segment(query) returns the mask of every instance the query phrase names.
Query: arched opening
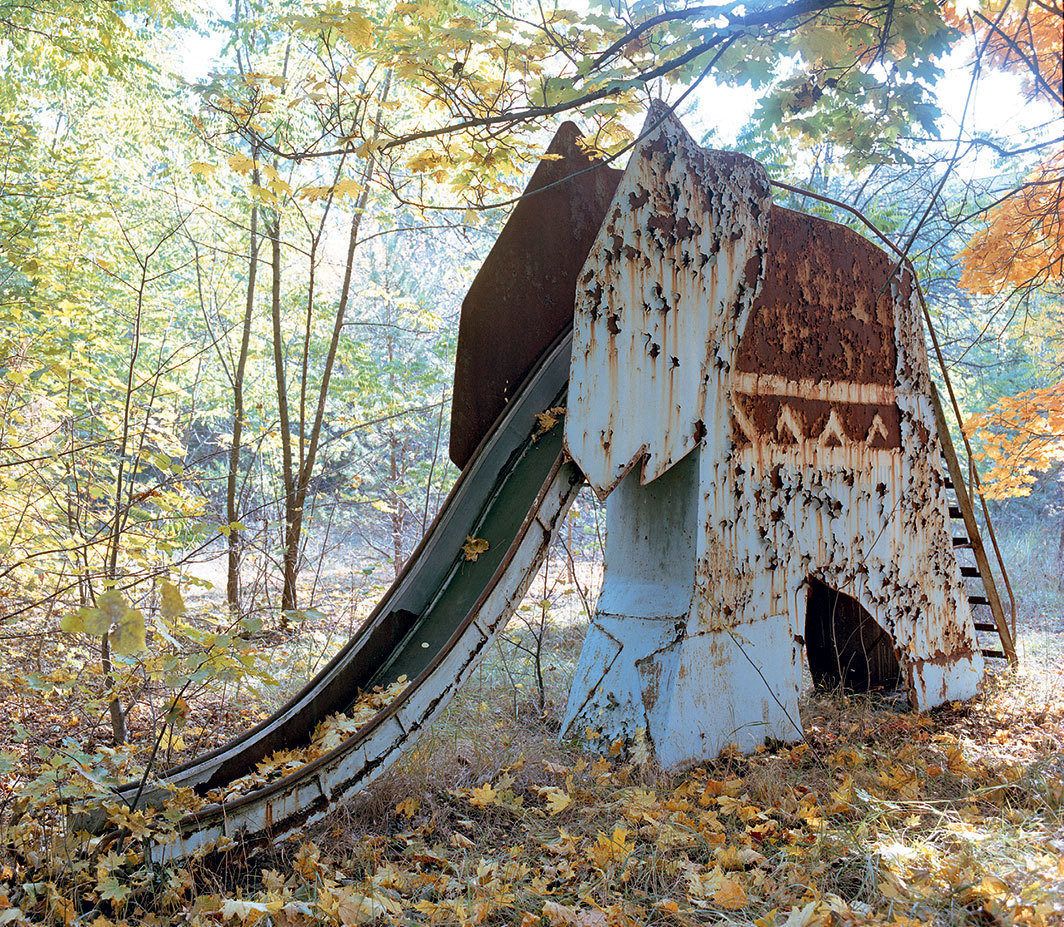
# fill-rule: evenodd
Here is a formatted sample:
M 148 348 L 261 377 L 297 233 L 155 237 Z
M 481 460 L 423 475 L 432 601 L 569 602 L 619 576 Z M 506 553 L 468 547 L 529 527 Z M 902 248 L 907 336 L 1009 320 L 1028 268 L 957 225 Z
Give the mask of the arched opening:
M 805 635 L 808 662 L 814 685 L 819 688 L 842 688 L 849 691 L 863 692 L 875 689 L 894 689 L 900 682 L 900 669 L 891 637 L 855 599 L 811 577 L 808 583 Z

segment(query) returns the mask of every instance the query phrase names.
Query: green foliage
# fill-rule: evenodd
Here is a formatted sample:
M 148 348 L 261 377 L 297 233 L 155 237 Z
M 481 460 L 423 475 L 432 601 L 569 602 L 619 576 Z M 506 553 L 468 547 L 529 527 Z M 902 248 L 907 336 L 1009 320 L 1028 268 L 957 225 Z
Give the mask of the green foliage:
M 146 646 L 145 620 L 142 612 L 129 606 L 118 590 L 110 590 L 99 596 L 96 608 L 83 607 L 75 613 L 65 616 L 61 622 L 61 629 L 69 633 L 86 633 L 94 636 L 107 637 L 113 652 L 125 656 L 132 656 L 144 650 Z

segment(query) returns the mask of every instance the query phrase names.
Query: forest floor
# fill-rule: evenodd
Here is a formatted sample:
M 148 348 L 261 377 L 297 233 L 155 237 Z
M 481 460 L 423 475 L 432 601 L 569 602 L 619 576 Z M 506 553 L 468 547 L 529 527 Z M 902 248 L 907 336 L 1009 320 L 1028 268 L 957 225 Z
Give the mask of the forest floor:
M 1064 605 L 1038 542 L 1020 540 L 1008 549 L 1020 598 L 1021 665 L 1015 671 L 993 664 L 980 697 L 926 713 L 910 712 L 894 697 L 808 693 L 801 704 L 804 740 L 745 756 L 728 755 L 682 774 L 666 774 L 649 761 L 605 743 L 598 757 L 558 738 L 558 724 L 586 625 L 585 602 L 594 590 L 597 569 L 587 566 L 571 578 L 563 565 L 538 582 L 500 642 L 410 754 L 370 789 L 297 838 L 256 856 L 231 852 L 219 863 L 195 863 L 160 874 L 140 864 L 134 850 L 106 853 L 76 887 L 8 842 L 12 814 L 63 741 L 101 749 L 103 720 L 78 711 L 76 687 L 28 685 L 30 677 L 60 679 L 64 664 L 53 637 L 18 640 L 7 650 L 0 686 L 0 750 L 11 758 L 0 784 L 0 925 L 25 923 L 295 925 L 386 923 L 504 924 L 569 927 L 727 923 L 787 927 L 858 924 L 1064 924 Z M 298 628 L 261 634 L 261 648 L 282 688 L 247 682 L 204 688 L 190 701 L 189 719 L 171 761 L 202 750 L 263 716 L 321 665 L 371 608 L 378 592 L 355 575 L 327 574 L 317 608 Z M 147 709 L 131 723 L 135 742 L 152 740 Z M 531 653 L 542 634 L 543 708 Z M 189 597 L 191 606 L 209 610 L 213 599 Z

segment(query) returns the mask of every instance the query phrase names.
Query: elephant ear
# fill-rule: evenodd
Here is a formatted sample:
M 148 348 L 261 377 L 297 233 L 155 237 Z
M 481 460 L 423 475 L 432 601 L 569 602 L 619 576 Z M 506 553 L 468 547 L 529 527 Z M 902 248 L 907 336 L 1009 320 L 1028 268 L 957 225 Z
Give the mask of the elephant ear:
M 600 497 L 606 495 L 637 461 L 643 460 L 641 480 L 644 484 L 662 474 L 702 442 L 727 441 L 726 387 L 739 336 L 762 278 L 771 203 L 767 176 L 761 164 L 745 156 L 702 149 L 664 105 L 653 106 L 577 282 L 573 351 L 565 435 L 568 450 Z

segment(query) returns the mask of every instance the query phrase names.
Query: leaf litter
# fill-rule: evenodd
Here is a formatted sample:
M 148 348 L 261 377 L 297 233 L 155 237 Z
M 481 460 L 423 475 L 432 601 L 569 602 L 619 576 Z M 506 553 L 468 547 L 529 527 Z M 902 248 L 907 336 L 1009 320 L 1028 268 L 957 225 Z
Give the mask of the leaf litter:
M 279 780 L 329 753 L 355 734 L 399 697 L 408 687 L 408 676 L 402 675 L 393 683 L 387 686 L 375 686 L 371 691 L 360 694 L 347 712 L 332 714 L 318 724 L 306 746 L 279 750 L 259 762 L 254 773 L 233 780 L 221 788 L 207 792 L 208 801 L 222 802 L 234 799 Z
M 96 853 L 73 882 L 47 854 L 31 855 L 16 843 L 6 815 L 0 880 L 0 923 L 265 925 L 441 924 L 606 927 L 727 923 L 772 927 L 815 925 L 1058 925 L 1064 922 L 1064 767 L 1060 750 L 1064 696 L 1057 685 L 1035 700 L 1029 678 L 998 674 L 980 700 L 927 714 L 898 712 L 893 703 L 871 697 L 810 696 L 803 707 L 807 740 L 796 745 L 771 745 L 749 758 L 733 754 L 675 776 L 654 768 L 644 731 L 630 743 L 602 741 L 596 758 L 558 741 L 550 724 L 519 719 L 493 698 L 474 706 L 461 698 L 404 762 L 360 798 L 299 837 L 264 854 L 245 854 L 237 843 L 226 852 L 161 871 L 143 864 L 140 847 L 166 823 L 145 812 L 115 811 L 127 835 Z M 362 696 L 350 713 L 323 721 L 308 749 L 275 753 L 249 778 L 210 799 L 260 787 L 326 753 L 401 695 L 406 679 Z

